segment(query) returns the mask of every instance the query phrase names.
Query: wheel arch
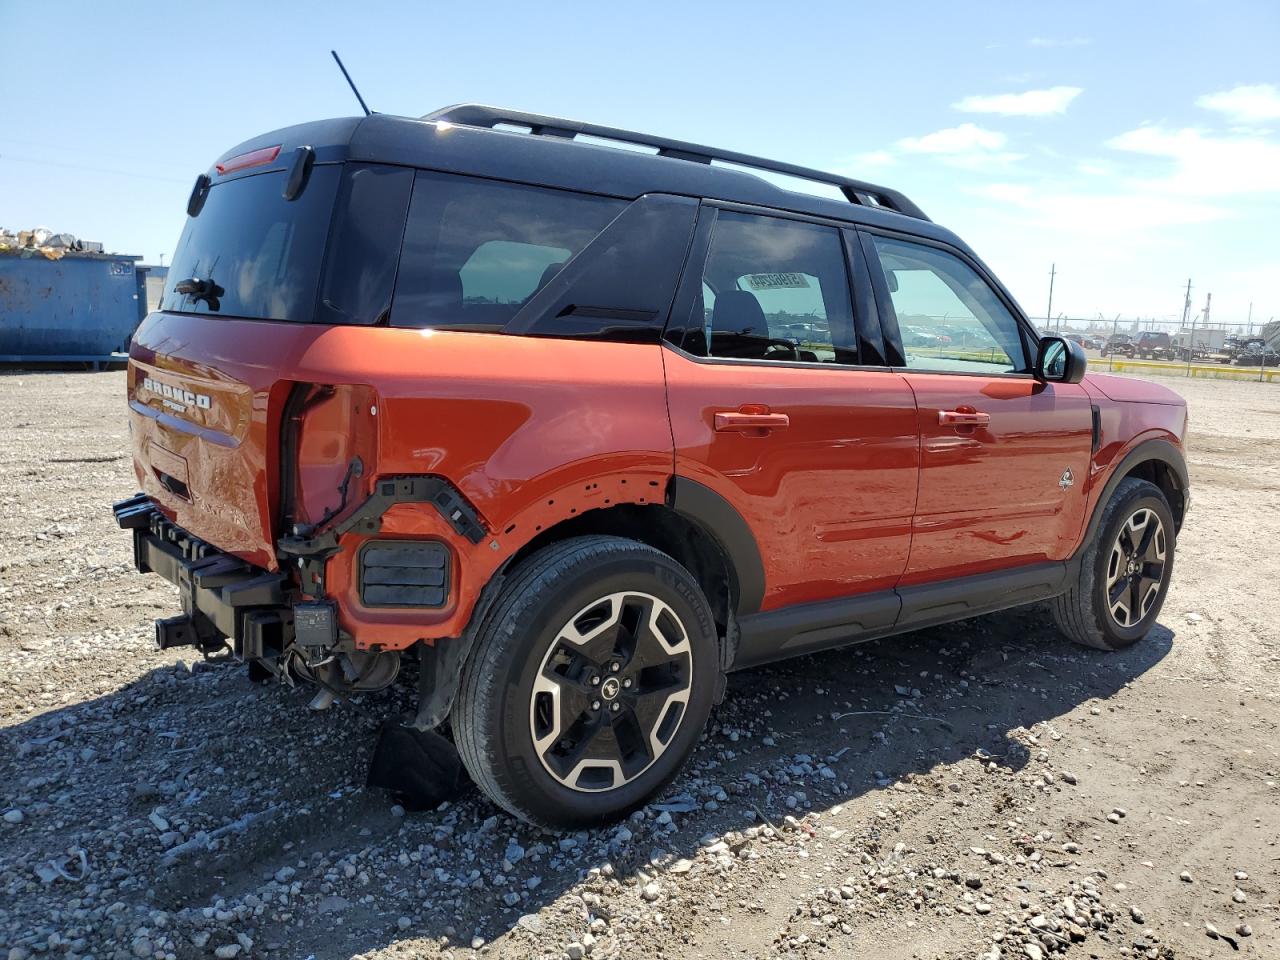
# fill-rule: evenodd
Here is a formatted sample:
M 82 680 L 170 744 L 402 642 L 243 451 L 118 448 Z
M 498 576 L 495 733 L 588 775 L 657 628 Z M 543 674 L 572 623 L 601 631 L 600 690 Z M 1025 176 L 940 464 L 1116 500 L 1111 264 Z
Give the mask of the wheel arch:
M 1179 448 L 1171 441 L 1161 438 L 1152 438 L 1139 443 L 1125 455 L 1113 469 L 1093 509 L 1082 545 L 1090 543 L 1097 534 L 1097 529 L 1106 505 L 1121 482 L 1130 477 L 1146 480 L 1160 488 L 1169 502 L 1174 518 L 1176 532 L 1180 530 L 1190 499 L 1189 476 L 1184 456 Z
M 621 500 L 625 487 L 603 489 L 604 480 L 592 482 L 593 493 L 611 492 L 611 496 L 567 499 L 557 519 L 534 515 L 536 533 L 491 569 L 478 593 L 459 637 L 417 646 L 423 663 L 431 665 L 421 673 L 419 710 L 415 725 L 425 729 L 439 724 L 451 710 L 459 671 L 470 655 L 477 629 L 490 609 L 506 577 L 522 561 L 548 546 L 571 538 L 592 535 L 615 536 L 640 542 L 669 555 L 689 571 L 705 595 L 718 628 L 722 671 L 729 670 L 738 648 L 738 618 L 759 611 L 764 591 L 764 568 L 759 549 L 747 522 L 727 500 L 705 486 L 687 478 L 669 477 L 661 497 Z M 659 484 L 643 484 L 646 491 Z
M 511 557 L 503 569 L 510 569 L 532 554 L 553 544 L 571 538 L 592 535 L 615 536 L 646 544 L 670 556 L 687 569 L 701 587 L 723 637 L 731 635 L 738 610 L 741 589 L 734 563 L 720 542 L 701 525 L 667 503 L 641 505 L 623 504 L 588 511 L 562 521 L 540 532 Z M 722 651 L 731 656 L 732 651 Z
M 1169 502 L 1175 525 L 1175 533 L 1180 531 L 1187 506 L 1187 495 L 1188 491 L 1185 474 L 1179 474 L 1176 468 L 1169 460 L 1152 458 L 1136 464 L 1123 475 L 1121 479 L 1132 477 L 1148 481 L 1160 488 Z

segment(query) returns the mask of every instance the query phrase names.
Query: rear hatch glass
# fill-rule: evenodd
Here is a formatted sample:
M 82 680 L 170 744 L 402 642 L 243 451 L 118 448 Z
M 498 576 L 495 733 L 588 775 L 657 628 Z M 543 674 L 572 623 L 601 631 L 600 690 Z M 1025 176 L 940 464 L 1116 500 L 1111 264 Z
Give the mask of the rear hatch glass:
M 306 187 L 294 201 L 283 198 L 286 171 L 274 171 L 213 183 L 199 215 L 188 219 L 171 264 L 161 308 L 168 311 L 273 320 L 310 322 L 314 317 L 317 289 L 342 166 L 322 163 L 312 170 Z M 206 283 L 200 293 L 180 293 L 178 287 L 189 279 Z

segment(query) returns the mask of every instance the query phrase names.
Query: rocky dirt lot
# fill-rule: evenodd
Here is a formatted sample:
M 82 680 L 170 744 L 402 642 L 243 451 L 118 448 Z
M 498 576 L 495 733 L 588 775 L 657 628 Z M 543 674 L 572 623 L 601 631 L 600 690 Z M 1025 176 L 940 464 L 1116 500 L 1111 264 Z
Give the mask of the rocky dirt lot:
M 739 674 L 688 770 L 663 798 L 615 828 L 571 835 L 541 834 L 500 813 L 473 791 L 434 813 L 408 814 L 361 783 L 379 724 L 411 701 L 406 689 L 310 713 L 306 691 L 250 684 L 244 666 L 151 649 L 151 619 L 176 612 L 176 592 L 157 578 L 133 574 L 128 537 L 114 529 L 107 506 L 134 491 L 123 411 L 123 373 L 0 375 L 0 653 L 0 957 L 308 958 L 748 956 L 897 958 L 1280 957 L 1280 625 L 1280 386 L 1170 381 L 1190 399 L 1195 500 L 1160 628 L 1132 651 L 1111 655 L 1077 649 L 1057 636 L 1042 610 L 1017 611 Z

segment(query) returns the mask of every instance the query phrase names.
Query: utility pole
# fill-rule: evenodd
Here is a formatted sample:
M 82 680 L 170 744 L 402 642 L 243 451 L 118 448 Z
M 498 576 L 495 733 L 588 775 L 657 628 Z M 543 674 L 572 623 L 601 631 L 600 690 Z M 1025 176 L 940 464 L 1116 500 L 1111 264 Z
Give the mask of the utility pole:
M 1252 301 L 1250 301 L 1248 309 L 1247 322 L 1247 327 L 1250 334 L 1251 334 L 1252 326 L 1251 318 L 1252 312 Z
M 1054 282 L 1056 274 L 1056 262 L 1051 267 L 1049 291 L 1048 306 L 1046 310 L 1046 333 L 1052 322 L 1052 302 L 1053 298 Z
M 1192 303 L 1191 298 L 1192 281 L 1189 277 L 1187 283 L 1184 301 L 1184 307 L 1182 315 L 1181 325 L 1184 329 L 1189 318 Z
M 1206 296 L 1206 304 L 1203 313 L 1203 315 L 1205 326 L 1208 326 L 1210 315 L 1211 299 L 1212 295 L 1210 291 Z

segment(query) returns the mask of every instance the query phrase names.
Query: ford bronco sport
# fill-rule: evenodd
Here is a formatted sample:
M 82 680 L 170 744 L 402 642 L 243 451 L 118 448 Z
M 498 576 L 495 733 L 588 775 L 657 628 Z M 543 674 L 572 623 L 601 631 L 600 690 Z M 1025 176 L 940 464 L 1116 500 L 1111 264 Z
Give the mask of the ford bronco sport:
M 465 768 L 493 801 L 527 820 L 558 826 L 601 822 L 641 805 L 678 772 L 735 669 L 1044 600 L 1069 638 L 1106 651 L 1131 645 L 1151 629 L 1170 583 L 1176 534 L 1189 504 L 1183 401 L 1160 385 L 1090 373 L 1079 345 L 1037 334 L 1007 291 L 964 243 L 893 189 L 757 157 L 550 117 L 464 104 L 416 120 L 383 115 L 300 124 L 233 148 L 196 182 L 162 302 L 137 331 L 129 357 L 128 404 L 139 495 L 114 507 L 120 526 L 132 531 L 136 564 L 179 585 L 182 614 L 156 622 L 157 644 L 232 651 L 262 675 L 316 683 L 322 698 L 387 687 L 407 661 L 419 674 L 418 730 L 448 724 Z M 843 199 L 826 199 L 774 185 L 784 176 L 818 183 Z

